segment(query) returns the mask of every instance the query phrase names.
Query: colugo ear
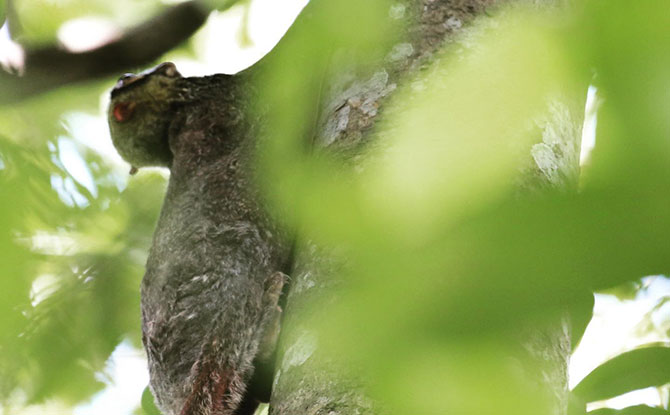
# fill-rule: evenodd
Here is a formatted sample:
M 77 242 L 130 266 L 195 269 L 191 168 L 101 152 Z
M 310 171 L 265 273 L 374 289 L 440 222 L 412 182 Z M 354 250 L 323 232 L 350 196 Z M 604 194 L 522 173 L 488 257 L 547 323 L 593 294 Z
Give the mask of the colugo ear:
M 175 64 L 171 62 L 164 62 L 159 65 L 155 68 L 155 72 L 163 75 L 169 77 L 181 77 L 181 75 L 177 69 Z

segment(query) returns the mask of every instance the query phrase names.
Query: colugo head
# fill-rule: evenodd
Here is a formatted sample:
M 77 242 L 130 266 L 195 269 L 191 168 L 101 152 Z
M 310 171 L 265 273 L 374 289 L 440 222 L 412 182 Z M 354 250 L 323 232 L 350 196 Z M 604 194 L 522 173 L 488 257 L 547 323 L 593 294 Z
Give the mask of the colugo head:
M 111 99 L 108 111 L 108 117 L 112 141 L 120 155 L 132 166 L 131 173 L 140 167 L 151 166 L 170 166 L 172 158 L 168 141 L 168 129 L 172 119 L 174 103 L 178 101 L 180 93 L 177 83 L 182 77 L 172 62 L 165 62 L 152 69 L 136 74 L 125 74 L 121 76 L 111 92 Z

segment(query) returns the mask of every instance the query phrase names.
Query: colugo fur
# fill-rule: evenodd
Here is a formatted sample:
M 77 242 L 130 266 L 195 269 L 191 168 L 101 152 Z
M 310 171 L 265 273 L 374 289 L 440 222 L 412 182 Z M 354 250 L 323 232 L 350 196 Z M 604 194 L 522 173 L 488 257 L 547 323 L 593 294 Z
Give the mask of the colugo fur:
M 258 402 L 269 399 L 269 388 L 252 378 L 258 365 L 271 365 L 280 311 L 278 301 L 286 280 L 285 272 L 291 250 L 286 234 L 267 213 L 255 189 L 252 155 L 257 145 L 258 114 L 252 110 L 253 89 L 244 74 L 187 78 L 181 76 L 173 64 L 165 63 L 147 72 L 124 75 L 113 89 L 108 114 L 112 140 L 120 155 L 135 169 L 147 166 L 162 166 L 170 168 L 170 179 L 141 286 L 142 333 L 150 370 L 150 385 L 158 407 L 167 415 L 239 415 L 252 413 Z

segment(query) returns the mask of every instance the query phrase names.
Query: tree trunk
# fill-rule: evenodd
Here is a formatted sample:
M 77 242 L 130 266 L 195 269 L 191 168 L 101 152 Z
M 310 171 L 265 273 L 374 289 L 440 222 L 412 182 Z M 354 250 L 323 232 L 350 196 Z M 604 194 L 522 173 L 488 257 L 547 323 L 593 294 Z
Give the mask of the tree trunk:
M 354 149 L 360 144 L 367 144 L 375 139 L 375 126 L 395 88 L 431 63 L 439 49 L 445 46 L 467 49 L 472 46 L 460 41 L 474 19 L 487 19 L 487 11 L 502 2 L 475 0 L 406 0 L 394 3 L 388 11 L 389 19 L 400 19 L 408 21 L 405 37 L 395 44 L 376 68 L 359 69 L 352 61 L 349 73 L 336 74 L 334 83 L 324 88 L 328 93 L 320 112 L 321 116 L 315 135 L 315 145 L 336 151 Z M 339 366 L 323 352 L 318 336 L 301 323 L 307 305 L 316 298 L 327 299 L 333 294 L 328 291 L 337 284 L 338 269 L 345 265 L 333 259 L 326 249 L 304 240 L 299 247 L 284 315 L 280 346 L 274 380 L 270 413 L 276 415 L 317 414 L 363 414 L 384 413 L 383 402 L 375 402 L 364 392 L 365 376 Z M 579 153 L 583 112 L 583 96 L 573 97 L 568 90 L 565 97 L 559 97 L 548 104 L 545 118 L 537 120 L 537 142 L 529 151 L 527 164 L 522 166 L 518 186 L 520 193 L 532 192 L 549 187 L 570 190 L 576 189 L 579 171 Z M 542 389 L 552 391 L 552 414 L 567 415 L 568 391 L 568 365 L 570 350 L 570 332 L 566 319 L 560 318 L 544 328 L 530 327 L 519 336 L 519 353 L 513 357 L 522 362 L 533 362 L 527 367 L 542 367 L 540 372 L 534 369 L 526 374 Z M 542 8 L 557 3 L 532 1 Z
M 251 359 L 274 338 L 272 326 L 260 311 L 277 310 L 278 292 L 262 294 L 269 274 L 283 270 L 288 251 L 277 245 L 286 239 L 274 232 L 274 222 L 253 205 L 258 201 L 248 175 L 256 173 L 249 157 L 254 148 L 276 144 L 270 132 L 278 115 L 287 115 L 276 106 L 303 105 L 318 92 L 318 108 L 301 121 L 289 120 L 306 132 L 317 151 L 343 154 L 342 161 L 356 165 L 362 148 L 384 145 L 380 118 L 392 119 L 402 107 L 390 110 L 389 101 L 401 84 L 410 84 L 408 102 L 425 87 L 417 74 L 443 58 L 441 51 L 447 47 L 457 54 L 471 49 L 479 53 L 477 37 L 481 33 L 469 26 L 477 18 L 479 25 L 495 29 L 497 22 L 488 16 L 500 2 L 475 0 L 403 0 L 390 5 L 385 18 L 405 23 L 403 32 L 374 65 L 360 64 L 353 49 L 310 54 L 316 48 L 330 51 L 331 46 L 300 41 L 300 36 L 310 36 L 322 29 L 314 15 L 327 13 L 329 2 L 312 2 L 274 52 L 257 65 L 238 75 L 182 79 L 170 65 L 130 78 L 113 92 L 109 118 L 116 147 L 127 160 L 139 168 L 152 162 L 144 156 L 153 141 L 158 132 L 167 131 L 170 151 L 159 153 L 167 157 L 158 164 L 171 166 L 170 184 L 143 284 L 144 339 L 147 350 L 154 353 L 151 385 L 163 406 L 174 413 L 193 414 L 204 412 L 233 413 L 246 392 L 269 382 L 251 379 Z M 338 247 L 323 247 L 312 241 L 298 239 L 289 292 L 286 296 L 269 412 L 276 415 L 385 413 L 384 402 L 373 401 L 365 392 L 370 375 L 343 356 L 335 356 L 305 321 L 312 305 L 338 303 L 337 289 L 344 284 L 343 271 L 351 268 L 346 259 L 334 254 Z M 559 314 L 552 320 L 519 324 L 511 341 L 489 337 L 497 368 L 506 373 L 519 367 L 525 370 L 523 385 L 531 383 L 533 401 L 540 395 L 552 414 L 567 414 L 567 366 L 570 349 L 569 328 Z M 519 194 L 550 188 L 568 191 L 576 188 L 582 107 L 566 90 L 567 98 L 559 97 L 549 102 L 544 117 L 535 120 L 536 143 L 528 148 L 528 161 L 519 167 Z M 296 87 L 304 95 L 276 100 L 273 88 L 263 89 L 273 74 L 290 77 L 277 62 L 289 66 L 302 77 Z M 152 97 L 157 113 L 132 122 L 132 111 L 146 94 Z M 236 236 L 242 228 L 230 225 L 230 221 L 255 230 L 243 243 L 227 236 L 230 229 Z M 192 332 L 191 319 L 198 314 L 201 330 L 212 319 L 210 332 Z M 179 295 L 204 281 L 208 284 L 194 296 Z M 165 303 L 165 295 L 171 293 L 183 310 Z M 302 53 L 310 59 L 297 62 L 281 61 L 282 53 L 298 61 Z M 247 285 L 220 287 L 253 276 Z M 466 348 L 462 358 L 479 365 Z M 265 378 L 271 367 L 256 371 L 256 375 Z M 504 388 L 493 392 L 501 399 L 507 399 Z M 264 399 L 266 388 L 262 387 L 255 398 Z M 197 346 L 209 335 L 210 339 L 201 350 Z M 274 301 L 272 307 L 264 306 L 266 297 Z M 192 231 L 196 226 L 214 233 Z M 216 278 L 203 277 L 209 269 Z M 484 404 L 485 412 L 497 407 Z M 331 29 L 342 37 L 348 33 Z M 225 360 L 239 355 L 239 361 Z M 314 64 L 312 58 L 325 59 Z M 521 292 L 512 290 L 508 297 Z

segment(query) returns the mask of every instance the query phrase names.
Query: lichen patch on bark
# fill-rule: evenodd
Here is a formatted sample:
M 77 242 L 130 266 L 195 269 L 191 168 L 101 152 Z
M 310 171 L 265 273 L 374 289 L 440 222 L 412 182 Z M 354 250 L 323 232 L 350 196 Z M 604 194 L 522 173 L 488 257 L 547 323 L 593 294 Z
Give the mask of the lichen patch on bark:
M 316 349 L 318 344 L 316 336 L 310 332 L 304 331 L 297 339 L 287 350 L 284 356 L 282 364 L 282 370 L 286 372 L 295 366 L 299 366 L 301 365 L 310 358 Z

